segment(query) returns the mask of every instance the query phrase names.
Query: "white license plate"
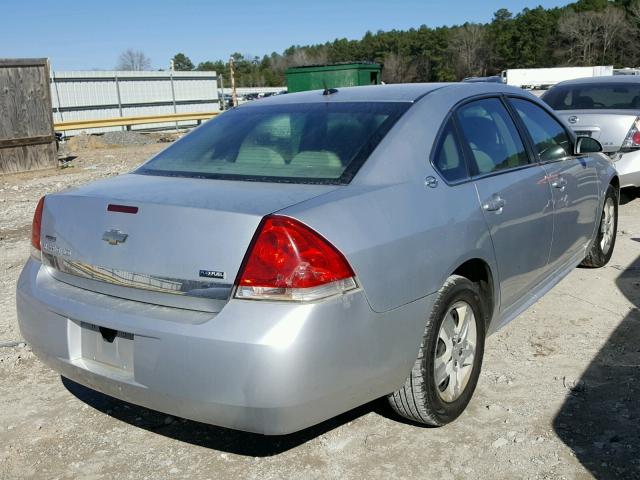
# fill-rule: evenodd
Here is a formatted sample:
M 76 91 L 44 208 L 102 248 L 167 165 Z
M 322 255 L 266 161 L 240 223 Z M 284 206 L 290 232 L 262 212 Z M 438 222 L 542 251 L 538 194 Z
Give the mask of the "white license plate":
M 133 372 L 134 335 L 130 333 L 113 330 L 82 322 L 81 327 L 81 354 L 82 358 L 111 366 L 129 372 Z

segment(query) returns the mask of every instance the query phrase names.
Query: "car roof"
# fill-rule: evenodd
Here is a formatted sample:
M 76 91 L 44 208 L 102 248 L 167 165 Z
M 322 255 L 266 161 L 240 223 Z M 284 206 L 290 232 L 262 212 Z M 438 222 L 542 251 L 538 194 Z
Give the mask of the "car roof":
M 623 83 L 640 84 L 640 76 L 632 75 L 614 75 L 612 76 L 588 77 L 569 80 L 557 83 L 555 86 L 578 85 L 598 85 L 603 84 L 603 85 L 615 83 L 618 84 Z
M 525 93 L 522 89 L 492 82 L 453 82 L 449 83 L 420 83 L 400 84 L 372 85 L 353 87 L 338 87 L 336 92 L 329 95 L 323 95 L 323 90 L 315 90 L 272 96 L 244 104 L 237 108 L 254 108 L 259 106 L 306 103 L 341 102 L 414 102 L 426 95 L 439 90 L 447 90 L 447 94 L 456 92 L 462 96 L 469 96 L 486 93 Z

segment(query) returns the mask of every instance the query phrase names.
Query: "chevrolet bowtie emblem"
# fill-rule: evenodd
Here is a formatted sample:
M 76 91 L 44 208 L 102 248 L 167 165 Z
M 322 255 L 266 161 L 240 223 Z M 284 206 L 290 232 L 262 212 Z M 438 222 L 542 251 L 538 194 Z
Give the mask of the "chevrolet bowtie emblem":
M 102 240 L 109 243 L 111 245 L 117 245 L 126 241 L 128 234 L 126 234 L 121 231 L 116 229 L 111 230 L 107 231 L 103 234 Z

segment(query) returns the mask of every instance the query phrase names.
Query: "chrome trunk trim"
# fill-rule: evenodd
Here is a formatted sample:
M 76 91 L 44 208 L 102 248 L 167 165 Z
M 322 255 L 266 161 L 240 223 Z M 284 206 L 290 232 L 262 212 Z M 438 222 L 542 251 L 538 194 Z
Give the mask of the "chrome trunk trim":
M 175 295 L 179 295 L 218 300 L 228 300 L 232 289 L 232 284 L 223 284 L 206 281 L 170 278 L 93 265 L 63 257 L 50 254 L 42 251 L 42 261 L 44 265 L 59 272 L 78 277 L 119 286 Z

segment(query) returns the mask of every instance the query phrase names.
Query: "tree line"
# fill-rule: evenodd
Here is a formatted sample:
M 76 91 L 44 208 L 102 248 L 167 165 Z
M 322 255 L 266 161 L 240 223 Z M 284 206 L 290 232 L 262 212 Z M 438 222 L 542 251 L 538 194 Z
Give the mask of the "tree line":
M 466 77 L 492 75 L 508 68 L 521 68 L 592 65 L 636 66 L 640 64 L 640 0 L 580 0 L 562 7 L 525 9 L 515 15 L 504 7 L 497 11 L 489 23 L 467 23 L 460 25 L 431 28 L 424 25 L 414 29 L 368 32 L 359 40 L 337 39 L 323 44 L 291 46 L 282 53 L 274 53 L 261 57 L 233 53 L 237 86 L 277 86 L 285 84 L 284 72 L 289 67 L 318 64 L 359 61 L 372 61 L 384 64 L 382 78 L 386 83 L 408 82 L 455 81 Z M 182 52 L 173 58 L 175 70 L 216 70 L 229 82 L 229 63 L 222 60 L 202 62 L 196 65 Z

